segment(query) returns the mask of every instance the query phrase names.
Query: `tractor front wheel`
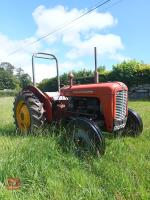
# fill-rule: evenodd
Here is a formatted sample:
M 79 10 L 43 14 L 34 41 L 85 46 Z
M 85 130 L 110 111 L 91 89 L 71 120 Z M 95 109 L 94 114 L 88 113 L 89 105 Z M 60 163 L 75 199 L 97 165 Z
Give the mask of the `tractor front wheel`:
M 122 132 L 126 135 L 135 136 L 133 137 L 140 135 L 142 133 L 143 129 L 143 123 L 141 118 L 138 113 L 132 110 L 133 109 L 128 109 L 128 116 L 126 125 L 124 129 L 124 132 Z
M 69 135 L 70 140 L 73 147 L 73 151 L 78 155 L 80 156 L 84 155 L 88 153 L 96 155 L 103 155 L 105 152 L 105 139 L 102 134 L 100 130 L 96 125 L 95 123 L 87 119 L 83 118 L 78 118 L 70 121 L 68 125 Z
M 45 121 L 43 105 L 39 100 L 32 92 L 27 90 L 24 90 L 18 94 L 15 99 L 14 103 L 14 107 L 13 109 L 14 113 L 14 117 L 16 128 L 22 133 L 27 133 L 32 132 L 43 125 Z

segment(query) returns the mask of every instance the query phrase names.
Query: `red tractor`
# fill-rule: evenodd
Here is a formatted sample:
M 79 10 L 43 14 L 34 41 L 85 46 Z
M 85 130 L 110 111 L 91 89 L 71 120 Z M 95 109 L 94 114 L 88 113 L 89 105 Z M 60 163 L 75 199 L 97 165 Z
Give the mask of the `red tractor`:
M 77 85 L 73 85 L 73 76 L 71 73 L 69 77 L 70 85 L 60 88 L 60 82 L 58 64 L 57 58 L 54 55 L 45 53 L 37 53 L 32 56 L 33 85 L 25 88 L 16 96 L 14 104 L 14 116 L 16 127 L 22 133 L 30 133 L 38 128 L 43 126 L 46 123 L 59 122 L 57 123 L 63 122 L 67 123 L 68 139 L 72 141 L 76 150 L 77 151 L 88 152 L 102 155 L 105 151 L 105 139 L 103 133 L 105 131 L 113 134 L 121 131 L 125 134 L 136 136 L 143 132 L 143 124 L 141 118 L 136 112 L 128 108 L 128 88 L 123 82 L 114 82 L 98 83 L 96 69 L 97 62 L 95 58 L 95 83 L 91 84 Z M 41 58 L 55 60 L 57 72 L 58 90 L 57 92 L 43 92 L 35 86 L 34 58 Z

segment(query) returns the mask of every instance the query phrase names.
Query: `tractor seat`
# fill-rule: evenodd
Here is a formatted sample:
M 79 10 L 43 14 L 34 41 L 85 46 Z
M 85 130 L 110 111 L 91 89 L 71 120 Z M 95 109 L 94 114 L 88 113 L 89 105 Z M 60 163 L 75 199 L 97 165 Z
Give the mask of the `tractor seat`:
M 60 95 L 61 94 L 57 91 L 58 92 L 45 92 L 46 96 L 50 99 L 53 99 L 54 101 L 63 100 L 67 100 L 68 98 L 64 96 Z

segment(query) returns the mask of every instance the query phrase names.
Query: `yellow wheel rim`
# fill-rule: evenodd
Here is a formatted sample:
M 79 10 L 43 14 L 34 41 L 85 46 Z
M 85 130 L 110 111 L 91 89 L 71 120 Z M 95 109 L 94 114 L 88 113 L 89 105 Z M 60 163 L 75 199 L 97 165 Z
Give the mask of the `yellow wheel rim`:
M 16 118 L 19 129 L 23 132 L 28 131 L 30 127 L 30 120 L 31 122 L 30 118 L 30 114 L 28 108 L 25 103 L 24 101 L 19 101 L 18 105 L 17 103 L 16 112 Z

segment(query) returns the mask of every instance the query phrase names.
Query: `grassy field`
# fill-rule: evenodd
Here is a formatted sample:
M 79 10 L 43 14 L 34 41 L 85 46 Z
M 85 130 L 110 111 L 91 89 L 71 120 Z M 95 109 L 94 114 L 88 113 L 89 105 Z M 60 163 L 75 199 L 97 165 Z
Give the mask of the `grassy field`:
M 12 111 L 12 106 L 13 98 L 10 97 L 0 98 L 0 200 L 46 200 L 50 199 L 55 200 L 101 200 L 105 199 L 112 200 L 146 200 L 150 199 L 150 102 L 146 101 L 129 102 L 129 106 L 139 112 L 143 119 L 144 125 L 144 131 L 142 135 L 136 138 L 126 137 L 106 138 L 106 154 L 101 158 L 94 158 L 90 157 L 84 160 L 76 157 L 70 152 L 64 151 L 60 142 L 61 140 L 61 135 L 56 136 L 46 129 L 47 134 L 41 134 L 38 136 L 19 136 L 16 132 L 13 124 Z M 8 177 L 19 177 L 21 181 L 21 185 L 20 189 L 11 191 L 6 188 L 6 182 Z

